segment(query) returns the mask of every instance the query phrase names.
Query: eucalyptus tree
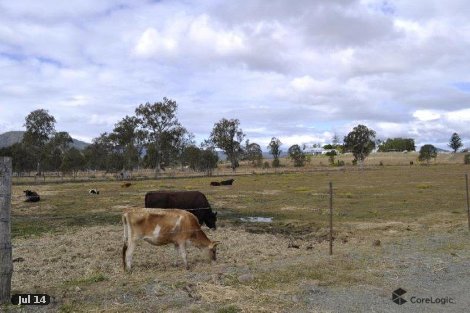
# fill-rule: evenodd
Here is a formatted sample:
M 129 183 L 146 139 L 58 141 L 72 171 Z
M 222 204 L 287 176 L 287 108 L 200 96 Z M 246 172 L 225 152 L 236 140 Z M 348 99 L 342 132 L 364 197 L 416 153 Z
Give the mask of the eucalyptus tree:
M 250 143 L 249 140 L 246 140 L 244 152 L 244 159 L 249 161 L 255 166 L 261 166 L 263 157 L 261 148 L 259 144 L 255 143 Z
M 355 161 L 359 161 L 362 166 L 367 156 L 372 152 L 375 147 L 375 131 L 371 129 L 364 125 L 359 125 L 354 127 L 352 131 L 346 136 L 344 138 L 344 147 L 345 151 L 352 152 Z
M 143 148 L 144 136 L 144 132 L 139 127 L 139 118 L 132 116 L 131 117 L 126 115 L 122 120 L 115 124 L 113 131 L 109 136 L 110 138 L 116 145 L 122 154 L 124 161 L 123 167 L 130 170 L 133 169 L 139 165 L 140 157 Z
M 274 137 L 272 137 L 272 138 L 268 146 L 268 147 L 270 150 L 271 155 L 273 156 L 273 160 L 272 165 L 274 167 L 279 167 L 280 165 L 279 157 L 282 152 L 282 150 L 280 150 L 280 145 L 281 147 L 282 143 L 278 138 Z
M 306 156 L 304 152 L 299 145 L 295 144 L 296 145 L 292 145 L 288 150 L 289 157 L 291 158 L 294 163 L 294 166 L 297 167 L 301 167 L 305 165 L 306 160 Z
M 144 135 L 145 141 L 148 148 L 152 145 L 155 152 L 155 173 L 158 174 L 161 168 L 163 156 L 163 149 L 166 141 L 181 126 L 176 116 L 177 106 L 176 101 L 164 97 L 163 101 L 159 102 L 142 104 L 135 110 L 135 112 Z
M 26 127 L 26 131 L 24 134 L 22 142 L 26 148 L 32 150 L 33 154 L 35 157 L 35 161 L 37 164 L 37 172 L 40 173 L 41 171 L 41 163 L 45 156 L 45 152 L 44 148 L 46 144 L 55 131 L 55 125 L 56 121 L 54 117 L 48 113 L 48 111 L 43 109 L 39 109 L 29 113 L 26 117 L 24 126 Z
M 215 123 L 209 139 L 214 145 L 216 147 L 223 150 L 231 164 L 231 167 L 234 172 L 239 165 L 239 161 L 242 155 L 243 151 L 241 144 L 245 136 L 244 132 L 239 127 L 240 123 L 238 119 L 230 119 L 230 120 L 223 118 L 219 122 Z

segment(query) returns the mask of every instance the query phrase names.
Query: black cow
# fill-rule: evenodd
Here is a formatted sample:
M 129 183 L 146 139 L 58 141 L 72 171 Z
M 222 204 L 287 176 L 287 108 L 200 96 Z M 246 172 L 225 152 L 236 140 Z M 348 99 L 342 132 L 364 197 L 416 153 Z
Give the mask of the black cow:
M 23 191 L 25 194 L 26 198 L 25 202 L 36 202 L 40 201 L 40 196 L 35 192 L 30 190 L 27 190 Z
M 145 195 L 145 208 L 174 208 L 187 210 L 195 215 L 198 219 L 200 225 L 205 224 L 210 228 L 216 229 L 217 212 L 213 212 L 204 194 L 198 191 L 155 191 L 149 192 Z
M 212 182 L 211 181 L 210 186 L 219 186 L 222 184 L 219 182 Z
M 223 185 L 232 185 L 234 181 L 234 179 L 228 179 L 230 180 L 221 181 L 220 184 Z

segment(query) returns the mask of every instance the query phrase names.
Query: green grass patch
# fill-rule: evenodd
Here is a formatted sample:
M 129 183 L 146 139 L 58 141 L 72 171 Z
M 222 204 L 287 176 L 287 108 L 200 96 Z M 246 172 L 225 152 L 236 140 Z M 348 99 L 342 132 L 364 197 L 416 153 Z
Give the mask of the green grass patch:
M 416 187 L 421 190 L 424 190 L 432 188 L 432 185 L 428 184 L 418 184 Z
M 230 305 L 219 309 L 215 312 L 220 313 L 237 313 L 243 311 L 240 308 L 234 305 Z
M 76 279 L 67 281 L 65 283 L 66 286 L 83 286 L 90 285 L 95 283 L 105 281 L 109 279 L 102 273 L 97 273 L 90 276 Z

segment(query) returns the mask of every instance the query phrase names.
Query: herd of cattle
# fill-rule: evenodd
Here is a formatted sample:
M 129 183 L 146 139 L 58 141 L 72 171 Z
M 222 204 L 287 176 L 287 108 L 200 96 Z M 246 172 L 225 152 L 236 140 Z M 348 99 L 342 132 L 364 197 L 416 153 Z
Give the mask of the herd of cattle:
M 217 212 L 213 211 L 205 195 L 198 191 L 152 191 L 145 194 L 145 207 L 126 209 L 122 215 L 122 219 L 124 230 L 124 243 L 122 251 L 123 266 L 125 271 L 131 269 L 132 257 L 136 241 L 140 239 L 157 246 L 169 244 L 173 244 L 179 251 L 183 259 L 184 265 L 188 269 L 186 246 L 190 244 L 207 250 L 210 260 L 216 260 L 216 247 L 219 242 L 209 240 L 201 228 L 203 224 L 212 229 L 216 229 Z M 29 190 L 25 190 L 26 202 L 36 202 L 40 200 L 40 196 L 36 192 Z M 217 182 L 211 182 L 210 186 L 233 185 L 234 179 Z M 89 194 L 100 195 L 99 189 L 90 189 Z M 126 188 L 132 184 L 126 183 L 120 186 Z

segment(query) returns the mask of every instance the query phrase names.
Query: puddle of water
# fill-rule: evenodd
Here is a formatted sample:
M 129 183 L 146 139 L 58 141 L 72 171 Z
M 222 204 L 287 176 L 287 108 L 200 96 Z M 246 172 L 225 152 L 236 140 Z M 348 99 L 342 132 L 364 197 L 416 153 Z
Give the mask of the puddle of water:
M 243 217 L 239 220 L 246 222 L 256 222 L 271 223 L 273 218 L 271 217 Z

